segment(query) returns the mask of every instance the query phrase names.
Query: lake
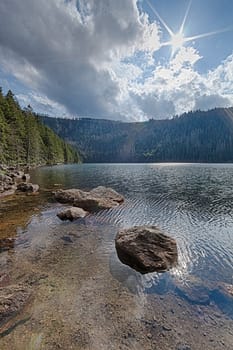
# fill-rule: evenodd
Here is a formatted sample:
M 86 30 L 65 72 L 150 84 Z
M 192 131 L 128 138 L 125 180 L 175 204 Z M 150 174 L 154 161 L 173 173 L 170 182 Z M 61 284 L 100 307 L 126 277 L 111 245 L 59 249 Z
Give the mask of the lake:
M 7 221 L 6 207 L 9 211 L 14 202 L 14 214 L 19 217 L 23 206 L 26 223 L 15 220 L 14 224 L 15 249 L 0 254 L 0 261 L 6 273 L 10 273 L 13 280 L 28 284 L 32 279 L 33 298 L 8 334 L 3 332 L 0 341 L 4 350 L 11 344 L 11 349 L 153 349 L 177 350 L 200 349 L 231 349 L 233 339 L 233 165 L 229 164 L 91 164 L 61 165 L 36 169 L 31 172 L 32 182 L 40 185 L 40 195 L 36 197 L 19 197 L 2 205 L 3 217 L 2 224 Z M 168 272 L 161 274 L 154 273 L 143 275 L 120 263 L 115 250 L 114 239 L 119 228 L 126 228 L 135 225 L 157 225 L 178 242 L 178 265 Z M 109 186 L 125 196 L 126 202 L 117 208 L 102 211 L 72 223 L 60 222 L 55 213 L 65 206 L 54 202 L 51 192 L 58 188 L 77 188 L 88 190 L 100 185 Z

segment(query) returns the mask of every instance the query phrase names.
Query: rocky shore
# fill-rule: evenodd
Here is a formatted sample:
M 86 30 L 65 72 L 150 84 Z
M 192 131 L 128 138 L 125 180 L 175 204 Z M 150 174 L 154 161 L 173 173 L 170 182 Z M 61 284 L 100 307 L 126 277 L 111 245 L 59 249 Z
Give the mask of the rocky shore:
M 1 164 L 0 165 L 0 197 L 3 197 L 7 195 L 11 195 L 18 191 L 19 192 L 36 192 L 39 190 L 39 186 L 29 183 L 30 179 L 30 175 L 27 173 L 27 169 L 25 168 L 19 168 L 15 166 L 9 166 Z

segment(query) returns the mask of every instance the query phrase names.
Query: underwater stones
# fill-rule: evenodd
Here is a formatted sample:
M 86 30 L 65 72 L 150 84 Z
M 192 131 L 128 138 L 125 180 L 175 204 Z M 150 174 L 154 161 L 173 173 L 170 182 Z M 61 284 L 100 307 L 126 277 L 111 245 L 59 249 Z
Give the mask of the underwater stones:
M 15 238 L 3 238 L 1 239 L 0 240 L 0 252 L 6 251 L 14 248 L 15 242 Z
M 71 221 L 76 220 L 80 218 L 83 218 L 89 213 L 81 208 L 75 207 L 69 207 L 62 211 L 57 214 L 58 217 L 62 220 L 69 220 Z
M 103 209 L 109 209 L 116 206 L 120 205 L 124 201 L 124 197 L 112 189 L 102 186 L 100 186 L 88 192 L 83 191 L 78 189 L 61 190 L 55 191 L 55 196 L 56 200 L 62 203 L 66 203 L 83 209 L 89 211 L 93 211 Z
M 131 228 L 119 231 L 115 239 L 115 244 L 118 256 L 121 262 L 129 266 L 143 274 L 156 271 L 159 272 L 163 272 L 176 265 L 178 257 L 177 250 L 177 246 L 175 240 L 166 235 L 158 228 L 154 226 L 136 226 Z
M 175 283 L 175 290 L 176 294 L 186 300 L 192 304 L 207 305 L 210 303 L 210 290 L 209 286 L 204 283 L 203 281 L 198 278 L 194 276 L 190 275 L 189 277 L 184 280 L 186 281 L 178 281 L 178 279 Z
M 1 287 L 0 290 L 0 326 L 3 324 L 18 313 L 26 304 L 31 294 L 31 290 L 30 289 L 20 285 L 10 285 L 12 286 Z

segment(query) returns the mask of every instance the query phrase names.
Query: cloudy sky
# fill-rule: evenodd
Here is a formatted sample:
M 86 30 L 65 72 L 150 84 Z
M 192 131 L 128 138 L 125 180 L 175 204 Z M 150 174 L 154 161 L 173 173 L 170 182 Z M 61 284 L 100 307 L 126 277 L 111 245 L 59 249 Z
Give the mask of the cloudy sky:
M 125 120 L 129 121 L 166 118 L 191 110 L 233 106 L 233 26 L 232 22 L 233 0 L 63 0 L 0 0 L 0 84 L 5 92 L 12 89 L 21 105 L 25 106 L 30 103 L 35 111 L 54 116 L 76 116 Z

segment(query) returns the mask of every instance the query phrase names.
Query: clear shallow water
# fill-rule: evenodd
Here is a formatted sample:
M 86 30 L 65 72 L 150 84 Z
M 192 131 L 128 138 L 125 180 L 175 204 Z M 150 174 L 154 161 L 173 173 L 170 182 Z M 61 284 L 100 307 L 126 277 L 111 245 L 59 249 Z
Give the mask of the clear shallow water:
M 134 225 L 157 225 L 177 240 L 179 251 L 179 265 L 169 273 L 159 276 L 164 289 L 164 278 L 168 289 L 174 285 L 169 282 L 172 276 L 181 281 L 189 281 L 190 276 L 199 278 L 205 282 L 224 283 L 233 284 L 233 165 L 177 164 L 82 164 L 39 168 L 32 175 L 33 181 L 40 184 L 42 188 L 53 188 L 61 183 L 63 188 L 79 188 L 88 190 L 99 185 L 110 186 L 125 196 L 127 202 L 118 208 L 97 213 L 94 217 L 88 217 L 89 223 L 97 222 L 101 225 L 112 225 L 112 238 L 119 227 L 128 227 Z M 151 274 L 149 286 L 150 292 L 158 287 L 158 274 Z M 113 239 L 105 244 L 106 252 L 114 251 L 114 244 Z M 124 274 L 125 269 L 119 261 L 115 260 L 114 264 Z
M 40 192 L 38 196 L 15 195 L 0 202 L 0 238 L 10 237 L 15 240 L 12 248 L 0 252 L 0 288 L 18 285 L 30 290 L 31 296 L 22 309 L 0 327 L 0 348 L 4 350 L 41 350 L 72 349 L 113 350 L 144 349 L 179 350 L 183 349 L 202 350 L 232 350 L 233 296 L 226 292 L 226 288 L 233 290 L 232 274 L 233 252 L 233 165 L 145 164 L 84 164 L 39 168 L 32 172 L 32 182 L 40 184 Z M 120 262 L 115 251 L 114 238 L 120 228 L 144 224 L 157 225 L 177 240 L 179 253 L 179 265 L 167 273 L 142 275 Z M 63 222 L 55 215 L 64 206 L 55 202 L 51 192 L 58 188 L 79 188 L 88 190 L 99 185 L 111 186 L 125 196 L 126 200 L 122 206 L 106 211 L 102 211 L 73 222 Z

